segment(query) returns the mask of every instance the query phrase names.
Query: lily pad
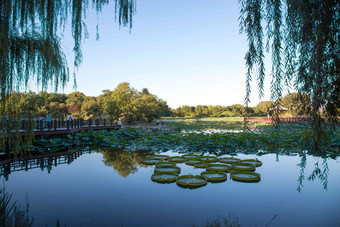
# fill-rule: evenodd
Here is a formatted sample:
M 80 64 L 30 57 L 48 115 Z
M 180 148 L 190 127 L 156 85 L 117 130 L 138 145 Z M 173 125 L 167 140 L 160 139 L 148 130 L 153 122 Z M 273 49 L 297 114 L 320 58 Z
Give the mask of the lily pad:
M 145 158 L 142 162 L 143 164 L 148 165 L 154 165 L 160 162 L 164 162 L 163 161 L 162 159 L 152 158 Z
M 244 159 L 246 160 L 242 160 L 241 163 L 246 163 L 254 165 L 257 167 L 262 166 L 262 162 L 257 159 Z
M 186 155 L 182 155 L 183 158 L 188 159 L 198 158 L 199 156 L 196 154 L 184 154 Z
M 188 159 L 184 162 L 188 165 L 194 165 L 202 162 L 200 161 L 202 160 L 200 160 L 196 158 L 197 159 Z
M 203 186 L 207 184 L 207 180 L 203 177 L 198 175 L 182 175 L 184 176 L 179 176 L 176 181 L 177 185 L 182 186 L 180 187 L 191 188 L 195 188 Z
M 201 163 L 196 163 L 193 165 L 197 168 L 205 168 L 209 165 L 211 164 L 209 163 L 199 162 Z
M 175 182 L 178 177 L 178 174 L 174 173 L 154 173 L 151 177 L 152 180 L 159 183 L 170 183 Z
M 178 156 L 172 156 L 174 157 L 169 157 L 168 160 L 174 162 L 178 163 L 182 163 L 185 162 L 186 159 L 184 157 Z
M 152 158 L 162 159 L 165 160 L 166 160 L 170 157 L 167 155 L 153 155 Z
M 201 176 L 205 177 L 207 180 L 213 183 L 218 182 L 222 182 L 227 180 L 227 176 L 226 173 L 218 171 L 206 171 L 201 173 Z
M 206 169 L 209 171 L 217 171 L 228 172 L 231 168 L 231 166 L 226 164 L 211 164 L 209 165 L 208 165 Z
M 232 164 L 232 170 L 239 171 L 255 171 L 255 167 L 256 169 L 255 165 L 247 163 L 235 163 L 237 164 Z
M 245 171 L 234 171 L 231 173 L 231 177 L 234 181 L 249 182 L 259 182 L 261 178 L 261 175 L 257 173 L 253 172 Z
M 166 166 L 162 167 L 156 167 L 155 169 L 155 173 L 162 173 L 166 172 L 171 173 L 177 173 L 179 174 L 181 170 L 179 167 L 175 166 Z
M 163 167 L 176 166 L 176 163 L 174 162 L 160 162 L 156 164 L 157 169 L 158 168 Z
M 230 157 L 221 157 L 223 158 L 219 158 L 219 162 L 230 164 L 238 163 L 242 160 L 236 158 Z
M 200 160 L 204 162 L 217 162 L 218 160 L 218 158 L 213 156 L 203 156 L 199 157 Z

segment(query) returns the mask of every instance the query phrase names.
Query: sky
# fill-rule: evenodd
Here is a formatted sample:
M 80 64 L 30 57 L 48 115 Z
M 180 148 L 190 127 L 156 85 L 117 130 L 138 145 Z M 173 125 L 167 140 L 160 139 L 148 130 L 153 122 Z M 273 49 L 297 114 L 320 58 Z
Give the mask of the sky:
M 77 90 L 88 96 L 98 96 L 106 89 L 113 90 L 119 83 L 128 82 L 134 88 L 140 91 L 145 88 L 167 102 L 170 107 L 175 108 L 185 105 L 222 105 L 243 104 L 245 95 L 245 76 L 246 72 L 244 56 L 247 50 L 246 34 L 239 34 L 239 7 L 238 0 L 170 0 L 166 1 L 152 0 L 137 0 L 137 11 L 133 18 L 133 26 L 130 32 L 129 27 L 119 27 L 118 23 L 114 23 L 114 5 L 105 6 L 98 18 L 96 12 L 90 8 L 89 14 L 85 21 L 89 32 L 89 38 L 82 43 L 83 61 L 76 75 Z M 62 47 L 68 59 L 71 73 L 73 70 L 73 41 L 70 32 L 65 32 L 62 42 Z M 250 106 L 255 106 L 261 101 L 270 99 L 270 82 L 269 76 L 265 83 L 265 97 L 259 100 L 256 84 L 254 79 Z M 72 77 L 69 83 L 61 92 L 68 93 L 74 91 Z M 100 40 L 96 40 L 96 26 L 98 20 Z M 267 57 L 267 75 L 271 69 L 270 62 Z

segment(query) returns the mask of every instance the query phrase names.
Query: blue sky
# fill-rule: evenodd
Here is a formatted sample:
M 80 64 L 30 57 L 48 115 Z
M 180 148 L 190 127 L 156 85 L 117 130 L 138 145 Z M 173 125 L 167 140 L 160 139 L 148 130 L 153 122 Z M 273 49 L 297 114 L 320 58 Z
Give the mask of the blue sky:
M 95 10 L 90 10 L 86 22 L 90 37 L 82 44 L 83 56 L 83 62 L 77 74 L 77 90 L 87 95 L 96 96 L 100 95 L 102 90 L 107 89 L 113 90 L 120 82 L 129 82 L 131 86 L 137 89 L 148 88 L 150 92 L 167 101 L 170 107 L 175 108 L 181 105 L 223 105 L 242 104 L 245 96 L 245 65 L 244 56 L 247 49 L 247 44 L 245 34 L 239 34 L 239 9 L 238 0 L 171 0 L 165 1 L 147 0 L 137 0 L 137 11 L 133 18 L 133 27 L 131 31 L 124 27 L 119 28 L 118 24 L 114 22 L 114 8 L 112 4 L 104 8 L 98 19 L 100 39 L 96 41 L 96 30 L 97 16 Z M 73 41 L 69 32 L 65 32 L 62 46 L 69 60 L 70 71 L 72 71 Z M 251 100 L 251 107 L 259 102 L 256 84 L 254 82 Z M 262 100 L 269 100 L 269 79 L 266 79 L 265 96 Z M 69 84 L 64 90 L 65 94 L 74 91 L 72 79 Z M 267 73 L 271 66 L 267 65 Z

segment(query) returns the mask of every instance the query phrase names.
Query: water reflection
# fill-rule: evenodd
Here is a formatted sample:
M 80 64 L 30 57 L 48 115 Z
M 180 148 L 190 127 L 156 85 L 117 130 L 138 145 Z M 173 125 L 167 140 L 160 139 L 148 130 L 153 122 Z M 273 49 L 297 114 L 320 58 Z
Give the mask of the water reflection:
M 89 150 L 85 150 L 75 149 L 68 152 L 64 152 L 61 154 L 52 154 L 40 155 L 39 158 L 23 158 L 22 160 L 12 161 L 9 160 L 0 166 L 0 177 L 4 176 L 5 180 L 8 182 L 9 176 L 12 172 L 23 171 L 27 171 L 31 169 L 35 169 L 40 168 L 42 172 L 46 169 L 49 174 L 52 170 L 52 166 L 56 166 L 66 164 L 70 164 L 80 156 L 84 154 L 90 154 L 95 151 Z
M 145 157 L 151 153 L 148 151 L 137 151 L 139 152 L 133 151 L 118 150 L 112 149 L 100 149 L 99 152 L 103 154 L 103 162 L 106 166 L 113 167 L 119 174 L 121 176 L 125 178 L 131 174 L 133 174 L 137 172 L 140 166 L 141 167 L 145 167 L 145 165 L 141 163 Z
M 312 172 L 307 178 L 308 181 L 315 181 L 317 178 L 322 183 L 324 191 L 328 189 L 328 178 L 329 172 L 328 161 L 327 163 L 328 158 L 322 158 L 318 158 L 314 165 L 314 169 Z M 296 165 L 300 168 L 300 174 L 298 178 L 298 186 L 297 191 L 301 192 L 303 185 L 304 180 L 306 179 L 305 172 L 307 161 L 307 157 L 305 154 L 301 155 L 301 160 L 299 164 Z M 320 168 L 320 164 L 319 166 L 320 159 L 322 159 L 322 163 Z
M 95 150 L 93 149 L 83 150 L 79 149 L 66 152 L 62 155 L 53 154 L 54 156 L 50 155 L 46 157 L 40 156 L 39 158 L 23 160 L 19 160 L 14 162 L 8 162 L 0 166 L 0 177 L 4 176 L 5 180 L 8 182 L 9 176 L 12 172 L 23 171 L 39 168 L 43 171 L 47 170 L 49 174 L 55 166 L 66 164 L 70 164 L 80 156 L 84 154 L 91 154 L 91 152 L 98 152 L 103 154 L 102 160 L 105 166 L 112 167 L 120 176 L 125 178 L 132 174 L 134 174 L 142 167 L 147 167 L 142 162 L 145 157 L 152 153 L 149 151 L 132 151 L 109 149 L 96 148 Z M 310 156 L 306 153 L 304 154 L 300 154 L 300 162 L 296 165 L 299 167 L 299 171 L 297 179 L 298 186 L 296 191 L 301 192 L 306 181 L 310 182 L 318 180 L 320 181 L 324 190 L 328 190 L 328 178 L 330 171 L 328 164 L 329 157 L 317 157 L 312 169 L 306 170 L 307 162 L 307 156 Z M 280 155 L 276 153 L 276 162 L 279 162 Z M 210 156 L 214 152 L 209 152 Z

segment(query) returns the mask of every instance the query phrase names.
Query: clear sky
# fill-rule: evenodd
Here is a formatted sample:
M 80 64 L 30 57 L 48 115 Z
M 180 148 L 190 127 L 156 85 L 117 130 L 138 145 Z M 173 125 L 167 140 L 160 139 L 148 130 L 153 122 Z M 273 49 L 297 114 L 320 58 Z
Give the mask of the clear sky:
M 114 22 L 114 4 L 104 7 L 98 19 L 100 39 L 96 41 L 96 30 L 97 16 L 95 10 L 89 10 L 89 15 L 85 21 L 89 32 L 89 38 L 82 44 L 83 62 L 77 74 L 77 90 L 89 96 L 99 96 L 104 89 L 113 90 L 120 82 L 129 82 L 131 86 L 137 89 L 148 88 L 150 92 L 167 101 L 170 107 L 175 108 L 181 105 L 222 105 L 243 104 L 245 95 L 245 75 L 246 71 L 244 58 L 247 48 L 246 34 L 239 34 L 239 9 L 238 0 L 137 0 L 137 11 L 133 18 L 133 27 L 131 31 L 126 27 L 119 28 L 118 24 Z M 69 59 L 70 72 L 72 71 L 73 41 L 68 31 L 62 42 L 63 48 Z M 256 84 L 254 82 L 251 100 L 251 106 L 255 106 L 259 102 Z M 269 100 L 269 79 L 266 79 L 265 96 L 262 100 Z M 73 82 L 71 78 L 69 84 L 64 90 L 65 94 L 73 91 Z M 267 65 L 267 73 L 270 73 L 271 66 Z

